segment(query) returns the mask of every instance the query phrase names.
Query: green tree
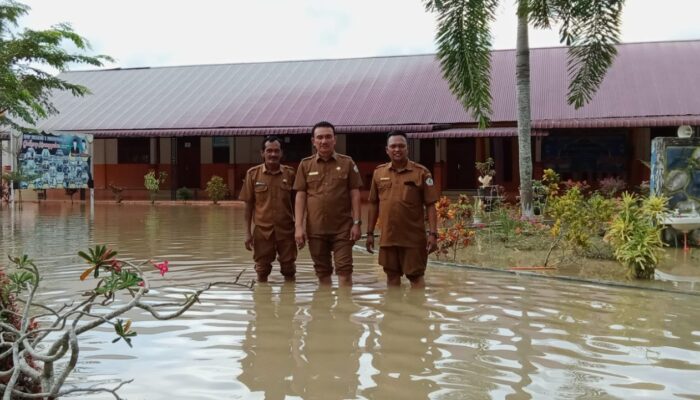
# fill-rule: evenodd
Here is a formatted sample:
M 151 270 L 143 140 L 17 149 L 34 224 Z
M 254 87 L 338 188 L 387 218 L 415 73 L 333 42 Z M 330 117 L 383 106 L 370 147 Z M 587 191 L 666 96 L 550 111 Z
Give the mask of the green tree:
M 516 52 L 517 112 L 521 203 L 523 216 L 533 216 L 530 91 L 530 70 L 528 29 L 530 25 L 543 29 L 549 29 L 554 25 L 559 25 L 559 34 L 561 42 L 568 46 L 568 64 L 569 84 L 568 103 L 579 109 L 590 100 L 602 81 L 616 54 L 615 44 L 619 42 L 621 15 L 624 0 L 516 0 L 518 21 Z M 492 47 L 490 25 L 495 19 L 495 13 L 501 1 L 497 0 L 423 0 L 427 10 L 436 14 L 438 24 L 436 38 L 438 45 L 438 55 L 444 75 L 454 93 L 479 122 L 479 126 L 483 128 L 488 125 L 491 112 L 490 71 L 490 56 Z
M 30 8 L 23 4 L 10 0 L 0 0 L 0 127 L 8 127 L 21 130 L 35 125 L 37 120 L 59 112 L 52 104 L 51 96 L 54 91 L 69 91 L 75 96 L 82 96 L 89 93 L 88 88 L 61 79 L 41 69 L 47 67 L 62 71 L 75 64 L 85 64 L 102 67 L 104 61 L 113 61 L 110 57 L 104 55 L 90 56 L 83 53 L 90 48 L 88 41 L 73 31 L 72 27 L 64 22 L 46 30 L 19 29 L 18 20 L 29 12 Z M 63 44 L 70 44 L 77 49 L 74 53 L 63 48 Z

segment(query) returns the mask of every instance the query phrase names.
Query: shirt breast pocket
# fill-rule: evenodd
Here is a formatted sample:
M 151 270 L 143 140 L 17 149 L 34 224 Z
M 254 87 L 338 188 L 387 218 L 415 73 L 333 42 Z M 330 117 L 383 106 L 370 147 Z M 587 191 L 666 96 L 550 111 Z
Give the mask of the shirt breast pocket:
M 267 198 L 268 194 L 268 186 L 266 185 L 256 185 L 254 188 L 255 196 L 257 200 L 263 201 Z
M 309 189 L 315 190 L 319 188 L 320 186 L 321 180 L 321 176 L 317 174 L 318 175 L 311 175 L 307 176 L 306 182 Z
M 422 188 L 420 184 L 414 181 L 405 181 L 403 185 L 402 200 L 405 203 L 409 205 L 418 205 L 422 203 Z
M 377 189 L 380 201 L 384 201 L 389 200 L 391 191 L 392 183 L 393 182 L 388 181 L 386 182 L 381 182 L 377 184 Z

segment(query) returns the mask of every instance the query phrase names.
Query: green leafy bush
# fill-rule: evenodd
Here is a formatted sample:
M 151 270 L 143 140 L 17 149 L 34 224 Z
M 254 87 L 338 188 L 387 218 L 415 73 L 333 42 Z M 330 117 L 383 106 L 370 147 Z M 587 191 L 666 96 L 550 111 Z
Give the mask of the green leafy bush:
M 146 189 L 150 192 L 151 204 L 154 204 L 158 193 L 160 189 L 160 185 L 165 182 L 165 180 L 167 177 L 167 173 L 161 171 L 157 175 L 154 170 L 150 170 L 144 177 L 144 185 Z
M 586 198 L 579 186 L 571 185 L 562 196 L 552 196 L 549 200 L 549 212 L 554 221 L 551 232 L 556 238 L 560 235 L 576 254 L 588 250 L 591 245 L 591 238 L 595 236 L 601 236 L 605 231 L 615 211 L 615 202 L 596 193 Z
M 616 259 L 628 268 L 630 275 L 640 279 L 652 279 L 663 249 L 663 243 L 661 239 L 661 231 L 663 226 L 660 222 L 667 210 L 667 198 L 661 197 L 639 197 L 633 194 L 624 193 L 621 201 L 620 210 L 615 216 L 605 236 L 605 240 L 612 246 Z
M 207 183 L 206 190 L 208 197 L 212 200 L 214 204 L 218 204 L 218 200 L 219 201 L 224 199 L 228 193 L 228 188 L 221 177 L 214 175 Z
M 186 187 L 180 187 L 176 192 L 176 199 L 185 201 L 193 199 L 193 191 L 190 189 Z

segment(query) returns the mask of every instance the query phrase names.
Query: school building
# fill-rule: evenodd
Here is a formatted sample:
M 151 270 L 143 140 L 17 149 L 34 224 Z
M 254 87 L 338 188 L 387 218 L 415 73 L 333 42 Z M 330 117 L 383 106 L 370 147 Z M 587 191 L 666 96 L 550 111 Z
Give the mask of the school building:
M 477 129 L 476 122 L 450 91 L 434 54 L 403 56 L 101 70 L 62 73 L 59 77 L 88 87 L 93 94 L 76 98 L 67 92 L 57 93 L 52 100 L 60 113 L 40 123 L 38 130 L 57 133 L 88 133 L 94 135 L 93 154 L 96 199 L 111 199 L 110 185 L 126 188 L 122 193 L 124 199 L 146 199 L 142 177 L 151 169 L 169 174 L 163 198 L 170 198 L 180 186 L 198 190 L 198 198 L 207 198 L 201 191 L 212 175 L 219 175 L 227 182 L 233 196 L 237 196 L 246 170 L 260 161 L 259 150 L 263 135 L 274 134 L 283 138 L 286 163 L 293 165 L 312 152 L 309 128 L 322 119 L 337 125 L 337 150 L 355 158 L 367 185 L 376 164 L 386 162 L 385 134 L 393 129 L 408 133 L 411 158 L 431 168 L 441 190 L 470 191 L 478 186 L 474 163 L 490 156 L 496 161 L 496 183 L 515 193 L 518 187 L 515 69 L 515 50 L 493 51 L 491 82 L 493 101 L 492 125 L 484 130 Z M 605 177 L 618 176 L 635 185 L 648 178 L 648 170 L 640 160 L 649 160 L 651 139 L 658 136 L 674 136 L 678 125 L 700 126 L 700 40 L 619 44 L 617 57 L 592 101 L 578 111 L 567 104 L 567 48 L 539 48 L 531 50 L 532 143 L 535 177 L 545 168 L 555 168 L 563 177 L 594 182 Z M 62 190 L 49 191 L 49 198 L 66 199 Z

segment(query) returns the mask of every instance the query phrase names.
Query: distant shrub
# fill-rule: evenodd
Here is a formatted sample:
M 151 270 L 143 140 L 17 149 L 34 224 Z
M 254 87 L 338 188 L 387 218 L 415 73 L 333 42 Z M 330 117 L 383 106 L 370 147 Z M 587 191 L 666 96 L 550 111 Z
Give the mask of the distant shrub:
M 627 183 L 622 179 L 618 177 L 608 177 L 610 178 L 605 178 L 599 181 L 599 192 L 604 196 L 608 198 L 612 198 L 621 193 L 626 189 Z
M 160 189 L 160 185 L 165 182 L 167 177 L 167 173 L 162 171 L 157 174 L 154 170 L 150 170 L 144 177 L 144 185 L 146 189 L 150 192 L 151 204 L 154 204 L 158 193 Z
M 176 199 L 179 200 L 185 201 L 193 199 L 193 191 L 190 189 L 186 187 L 182 187 L 176 190 Z
M 221 177 L 214 175 L 207 183 L 206 190 L 208 197 L 212 200 L 214 204 L 218 204 L 218 201 L 223 200 L 226 196 L 228 192 L 228 188 Z

